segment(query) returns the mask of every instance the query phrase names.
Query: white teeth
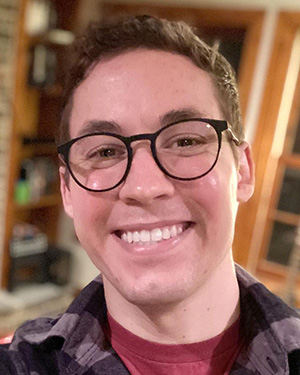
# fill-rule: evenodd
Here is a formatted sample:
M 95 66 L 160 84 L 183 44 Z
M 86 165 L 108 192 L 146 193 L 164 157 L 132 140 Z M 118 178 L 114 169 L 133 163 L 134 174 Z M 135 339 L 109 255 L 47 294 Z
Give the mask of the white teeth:
M 132 232 L 127 232 L 127 241 L 128 243 L 132 243 L 133 241 L 133 236 Z
M 140 237 L 139 232 L 135 231 L 134 233 L 133 231 L 133 242 L 139 242 L 140 241 Z
M 146 242 L 150 242 L 151 238 L 151 235 L 149 231 L 143 230 L 140 233 L 140 238 L 141 242 L 146 243 Z
M 167 228 L 163 228 L 162 233 L 162 238 L 165 239 L 169 239 L 170 237 L 170 230 Z
M 151 231 L 151 241 L 153 242 L 157 242 L 162 240 L 162 233 L 161 229 L 157 228 Z
M 170 227 L 156 228 L 150 231 L 144 230 L 140 231 L 133 231 L 123 232 L 121 235 L 121 239 L 126 242 L 131 243 L 149 244 L 162 241 L 163 240 L 167 240 L 176 236 L 182 233 L 184 229 L 183 225 L 174 225 Z
M 170 233 L 170 237 L 175 237 L 177 234 L 177 229 L 175 225 L 174 224 L 171 228 Z

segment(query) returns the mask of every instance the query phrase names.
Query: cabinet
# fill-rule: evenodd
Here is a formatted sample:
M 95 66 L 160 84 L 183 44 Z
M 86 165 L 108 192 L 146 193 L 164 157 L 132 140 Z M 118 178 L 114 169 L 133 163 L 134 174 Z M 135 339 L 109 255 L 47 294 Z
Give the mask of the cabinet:
M 21 15 L 19 23 L 19 38 L 13 124 L 11 143 L 10 166 L 7 205 L 2 281 L 2 287 L 7 287 L 12 259 L 10 248 L 13 237 L 20 234 L 21 229 L 36 230 L 46 235 L 49 245 L 56 245 L 57 229 L 61 207 L 58 174 L 58 160 L 56 152 L 55 135 L 59 122 L 62 103 L 63 85 L 64 76 L 72 59 L 70 52 L 76 29 L 78 10 L 78 1 L 68 0 L 21 0 Z M 27 268 L 20 277 L 30 275 L 33 271 Z

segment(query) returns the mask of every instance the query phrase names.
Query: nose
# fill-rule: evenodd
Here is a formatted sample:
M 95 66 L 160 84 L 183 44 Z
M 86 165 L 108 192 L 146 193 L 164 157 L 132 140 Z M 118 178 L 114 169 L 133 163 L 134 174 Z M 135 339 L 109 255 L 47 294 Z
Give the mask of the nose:
M 157 165 L 149 149 L 142 147 L 135 151 L 129 173 L 119 192 L 119 198 L 129 204 L 150 205 L 155 199 L 165 199 L 172 196 L 174 193 L 174 186 L 172 181 L 160 169 Z

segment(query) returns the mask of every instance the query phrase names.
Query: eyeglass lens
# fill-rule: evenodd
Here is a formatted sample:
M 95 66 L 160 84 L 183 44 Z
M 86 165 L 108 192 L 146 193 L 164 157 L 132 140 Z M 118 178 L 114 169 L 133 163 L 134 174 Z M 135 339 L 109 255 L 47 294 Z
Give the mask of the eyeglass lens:
M 196 120 L 186 122 L 178 123 L 165 128 L 159 134 L 156 139 L 155 145 L 157 158 L 163 169 L 170 175 L 176 178 L 187 179 L 196 178 L 201 176 L 211 169 L 217 159 L 219 146 L 217 132 L 210 124 Z M 103 190 L 108 189 L 118 184 L 125 175 L 128 164 L 128 151 L 125 143 L 117 137 L 98 134 L 79 139 L 71 146 L 69 156 L 69 166 L 75 178 L 82 185 L 91 190 Z

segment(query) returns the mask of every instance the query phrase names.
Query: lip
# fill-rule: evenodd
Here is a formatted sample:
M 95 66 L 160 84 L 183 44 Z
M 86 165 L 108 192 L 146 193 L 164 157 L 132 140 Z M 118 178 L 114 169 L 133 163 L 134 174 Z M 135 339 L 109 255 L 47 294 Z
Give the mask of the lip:
M 128 225 L 125 226 L 112 233 L 119 246 L 123 249 L 130 254 L 143 257 L 148 256 L 162 256 L 173 251 L 173 249 L 181 243 L 191 231 L 193 227 L 194 222 L 176 222 L 172 221 L 172 222 L 157 223 L 128 226 Z M 131 244 L 123 240 L 119 237 L 118 232 L 127 231 L 138 230 L 151 230 L 156 228 L 160 228 L 164 226 L 168 226 L 182 224 L 188 223 L 188 227 L 180 234 L 176 236 L 169 239 L 154 243 L 150 244 L 132 243 Z

